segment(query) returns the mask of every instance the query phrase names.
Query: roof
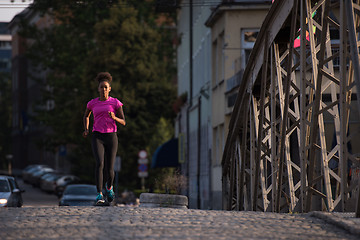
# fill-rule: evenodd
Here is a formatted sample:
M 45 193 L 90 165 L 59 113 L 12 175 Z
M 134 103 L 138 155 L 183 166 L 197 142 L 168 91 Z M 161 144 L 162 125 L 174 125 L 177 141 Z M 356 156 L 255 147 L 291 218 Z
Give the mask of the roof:
M 208 19 L 206 20 L 205 25 L 208 27 L 212 27 L 221 16 L 227 11 L 245 10 L 256 9 L 262 9 L 267 8 L 265 9 L 270 9 L 272 3 L 271 0 L 261 0 L 243 1 L 240 0 L 236 1 L 221 2 L 212 12 Z

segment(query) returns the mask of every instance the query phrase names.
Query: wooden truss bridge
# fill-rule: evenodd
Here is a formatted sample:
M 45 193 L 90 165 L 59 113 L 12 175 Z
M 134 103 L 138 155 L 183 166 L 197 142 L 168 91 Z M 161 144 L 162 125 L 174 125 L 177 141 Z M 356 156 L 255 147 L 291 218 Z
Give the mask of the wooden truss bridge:
M 360 121 L 360 67 L 359 63 L 360 33 L 360 9 L 359 0 L 275 0 L 261 28 L 244 73 L 232 115 L 222 161 L 223 171 L 223 198 L 224 208 L 230 210 L 245 210 L 283 212 L 336 211 L 356 211 L 358 217 L 360 210 L 357 202 L 359 199 L 360 137 L 360 124 L 352 124 Z

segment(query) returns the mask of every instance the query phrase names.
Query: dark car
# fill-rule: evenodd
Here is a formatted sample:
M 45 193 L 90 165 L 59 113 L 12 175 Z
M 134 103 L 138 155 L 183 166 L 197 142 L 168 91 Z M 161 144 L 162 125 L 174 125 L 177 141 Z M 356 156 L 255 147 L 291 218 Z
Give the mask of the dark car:
M 0 207 L 20 207 L 23 205 L 22 192 L 25 192 L 21 190 L 20 190 L 17 183 L 15 178 L 11 176 L 0 175 Z
M 97 189 L 95 185 L 85 184 L 71 184 L 66 187 L 62 197 L 59 202 L 59 206 L 93 206 L 95 203 L 97 195 Z
M 22 178 L 25 183 L 29 183 L 29 180 L 33 173 L 43 168 L 49 168 L 48 166 L 39 164 L 33 164 L 35 165 L 31 165 L 27 166 L 24 170 L 23 168 L 22 174 Z
M 61 176 L 58 180 L 57 178 L 55 189 L 55 194 L 59 197 L 61 197 L 67 185 L 72 184 L 76 184 L 80 183 L 80 179 L 77 177 L 73 175 L 63 175 L 65 176 Z

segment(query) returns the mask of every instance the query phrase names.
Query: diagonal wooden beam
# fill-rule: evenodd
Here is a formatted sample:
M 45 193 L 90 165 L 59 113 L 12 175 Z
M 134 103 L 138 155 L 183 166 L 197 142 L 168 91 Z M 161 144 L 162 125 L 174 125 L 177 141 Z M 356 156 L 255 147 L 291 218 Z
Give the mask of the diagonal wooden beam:
M 281 135 L 280 144 L 279 148 L 280 152 L 279 156 L 280 160 L 279 159 L 278 183 L 276 198 L 276 212 L 280 212 L 280 204 L 282 184 L 282 179 L 283 167 L 285 148 L 286 128 L 288 111 L 289 96 L 290 91 L 291 79 L 292 57 L 293 56 L 295 35 L 297 30 L 296 23 L 296 17 L 298 13 L 298 0 L 294 0 L 294 5 L 292 11 L 291 28 L 290 35 L 290 39 L 289 43 L 290 43 L 288 59 L 287 70 L 287 75 L 285 83 L 285 100 L 283 118 L 281 124 Z
M 319 111 L 321 99 L 321 95 L 322 77 L 321 71 L 318 71 L 316 84 L 314 104 L 313 106 L 311 127 L 310 134 L 310 144 L 309 163 L 309 167 L 308 178 L 309 184 L 308 191 L 306 201 L 306 207 L 305 211 L 307 212 L 311 211 L 312 203 L 312 193 L 309 189 L 313 188 L 312 182 L 313 182 L 315 171 L 316 155 L 316 143 L 318 135 L 319 123 Z M 324 22 L 322 27 L 320 49 L 318 60 L 319 62 L 318 68 L 320 69 L 324 66 L 325 52 L 325 44 L 327 31 L 327 26 L 328 22 L 324 19 L 327 19 L 329 11 L 329 7 L 330 1 L 326 1 L 325 4 L 324 17 L 323 15 Z

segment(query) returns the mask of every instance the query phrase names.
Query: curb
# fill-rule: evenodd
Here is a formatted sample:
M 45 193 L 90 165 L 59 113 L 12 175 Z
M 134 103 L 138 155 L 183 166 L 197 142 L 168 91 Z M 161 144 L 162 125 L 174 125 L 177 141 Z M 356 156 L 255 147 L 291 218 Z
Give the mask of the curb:
M 358 235 L 360 236 L 360 218 L 355 218 L 355 213 L 336 213 L 324 212 L 314 211 L 316 212 L 311 212 L 310 211 L 309 216 L 321 219 L 328 223 L 332 224 L 345 230 L 348 231 L 353 234 Z
M 188 199 L 186 196 L 180 195 L 164 194 L 146 193 L 142 193 L 140 196 L 140 207 L 148 207 L 152 208 L 159 207 L 176 208 L 180 208 L 187 209 L 188 207 Z

